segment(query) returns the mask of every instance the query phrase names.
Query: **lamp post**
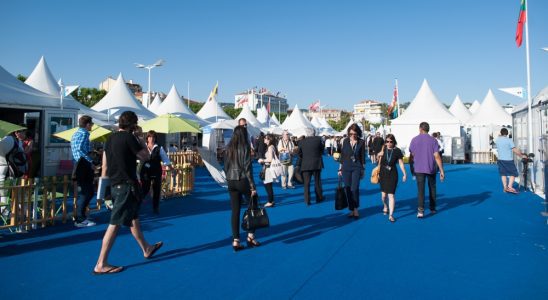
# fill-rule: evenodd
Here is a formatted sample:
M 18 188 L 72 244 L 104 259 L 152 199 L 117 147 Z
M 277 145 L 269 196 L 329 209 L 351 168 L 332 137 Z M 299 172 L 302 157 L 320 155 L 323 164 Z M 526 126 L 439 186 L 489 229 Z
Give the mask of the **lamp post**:
M 150 101 L 151 83 L 151 69 L 156 68 L 154 67 L 159 67 L 163 65 L 164 61 L 163 59 L 159 59 L 158 61 L 151 65 L 144 65 L 139 63 L 135 63 L 135 64 L 137 68 L 146 69 L 148 70 L 148 85 L 147 100 L 146 107 L 147 109 L 150 105 Z

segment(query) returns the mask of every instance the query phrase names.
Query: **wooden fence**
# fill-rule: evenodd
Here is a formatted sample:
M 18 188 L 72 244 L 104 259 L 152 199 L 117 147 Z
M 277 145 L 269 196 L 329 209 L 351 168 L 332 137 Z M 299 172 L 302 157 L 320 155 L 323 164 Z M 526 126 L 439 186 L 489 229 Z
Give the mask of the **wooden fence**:
M 30 230 L 39 226 L 43 227 L 60 222 L 64 223 L 76 217 L 77 197 L 77 187 L 69 177 L 67 175 L 60 177 L 47 177 L 32 179 L 7 179 L 0 188 L 0 196 L 1 200 L 0 207 L 0 229 Z M 196 165 L 203 165 L 202 160 L 197 152 L 185 151 L 186 152 L 169 153 L 173 168 L 165 172 L 165 176 L 162 185 L 162 196 L 165 198 L 182 196 L 190 193 L 194 187 L 194 170 Z M 91 212 L 101 210 L 103 202 L 98 199 L 96 206 L 90 208 Z M 72 201 L 72 211 L 69 212 L 69 201 Z

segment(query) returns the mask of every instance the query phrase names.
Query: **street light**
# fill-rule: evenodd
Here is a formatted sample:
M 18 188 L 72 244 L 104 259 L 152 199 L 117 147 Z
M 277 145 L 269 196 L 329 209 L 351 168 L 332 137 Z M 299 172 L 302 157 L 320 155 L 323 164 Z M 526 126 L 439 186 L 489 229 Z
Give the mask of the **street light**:
M 148 84 L 147 101 L 146 106 L 147 108 L 150 106 L 150 102 L 151 80 L 151 69 L 156 68 L 154 67 L 159 67 L 163 65 L 164 61 L 163 59 L 159 59 L 158 61 L 151 65 L 144 65 L 139 63 L 135 63 L 136 67 L 139 68 L 144 69 L 148 69 Z

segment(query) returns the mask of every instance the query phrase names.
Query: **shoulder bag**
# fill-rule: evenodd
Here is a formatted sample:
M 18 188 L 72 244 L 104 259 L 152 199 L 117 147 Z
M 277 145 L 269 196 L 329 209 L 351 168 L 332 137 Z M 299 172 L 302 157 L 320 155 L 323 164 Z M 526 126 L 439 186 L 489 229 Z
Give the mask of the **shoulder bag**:
M 250 204 L 248 208 L 244 213 L 242 221 L 241 227 L 244 231 L 248 231 L 260 228 L 269 227 L 269 219 L 265 208 L 258 208 L 258 194 L 255 194 L 251 199 Z

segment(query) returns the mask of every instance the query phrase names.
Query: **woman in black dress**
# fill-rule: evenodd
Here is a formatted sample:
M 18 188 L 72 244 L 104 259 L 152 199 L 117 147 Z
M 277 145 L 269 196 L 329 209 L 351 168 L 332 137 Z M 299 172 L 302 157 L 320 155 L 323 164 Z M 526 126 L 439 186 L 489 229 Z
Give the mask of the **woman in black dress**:
M 396 220 L 393 216 L 395 205 L 395 197 L 394 197 L 398 181 L 398 172 L 396 166 L 398 163 L 403 175 L 402 181 L 406 182 L 406 173 L 403 161 L 403 155 L 400 149 L 396 147 L 397 143 L 393 134 L 388 134 L 386 137 L 384 150 L 380 162 L 380 173 L 379 182 L 380 182 L 383 206 L 383 211 L 384 215 L 389 215 L 389 221 L 394 222 Z M 387 194 L 389 200 L 388 207 L 386 200 Z

